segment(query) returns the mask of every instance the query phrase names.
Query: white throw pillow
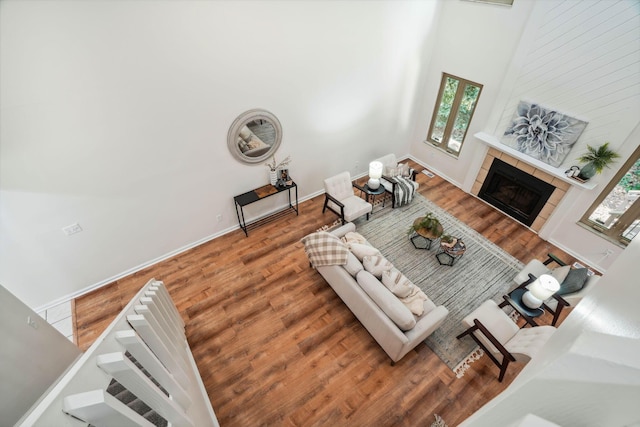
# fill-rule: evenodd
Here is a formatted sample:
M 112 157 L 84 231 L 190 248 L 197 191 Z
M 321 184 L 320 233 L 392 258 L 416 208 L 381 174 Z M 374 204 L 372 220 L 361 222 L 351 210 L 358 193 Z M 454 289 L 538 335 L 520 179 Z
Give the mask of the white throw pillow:
M 349 243 L 348 246 L 349 249 L 361 262 L 365 256 L 369 256 L 376 255 L 380 254 L 379 250 L 367 244 L 355 243 Z
M 374 275 L 376 278 L 381 279 L 383 272 L 393 268 L 393 264 L 381 255 L 368 255 L 363 257 L 363 261 L 364 269 Z
M 415 285 L 398 270 L 394 268 L 393 269 L 382 272 L 382 283 L 395 295 L 400 298 L 406 297 L 410 295 Z
M 423 315 L 424 311 L 424 303 L 428 298 L 421 289 L 414 285 L 412 290 L 410 294 L 403 298 L 400 298 L 400 301 L 407 306 L 412 313 L 418 317 Z
M 365 237 L 360 234 L 356 232 L 347 232 L 342 239 L 345 243 L 354 243 L 367 244 L 367 241 Z

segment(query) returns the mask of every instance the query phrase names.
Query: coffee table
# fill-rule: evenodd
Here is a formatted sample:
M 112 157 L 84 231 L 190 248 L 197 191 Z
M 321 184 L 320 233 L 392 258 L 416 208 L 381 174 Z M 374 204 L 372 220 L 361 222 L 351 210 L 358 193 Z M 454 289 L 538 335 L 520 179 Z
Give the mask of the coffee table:
M 437 259 L 440 265 L 444 265 L 453 266 L 455 262 L 463 256 L 466 250 L 466 246 L 464 242 L 459 238 L 453 238 L 453 242 L 448 242 L 440 241 L 440 248 L 436 256 Z
M 414 229 L 410 235 L 410 239 L 412 243 L 416 249 L 424 249 L 429 250 L 434 242 L 438 241 L 443 232 L 441 224 L 439 227 L 439 234 L 433 232 L 424 228 L 420 228 L 417 230 Z M 418 218 L 414 221 L 414 225 L 420 222 L 423 218 Z

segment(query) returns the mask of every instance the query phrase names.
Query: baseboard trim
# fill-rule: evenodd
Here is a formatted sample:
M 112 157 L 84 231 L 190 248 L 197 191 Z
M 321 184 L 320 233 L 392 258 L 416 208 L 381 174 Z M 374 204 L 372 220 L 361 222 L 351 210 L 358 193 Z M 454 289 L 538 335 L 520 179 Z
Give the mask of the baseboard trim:
M 72 293 L 68 294 L 42 306 L 32 309 L 36 312 L 41 312 L 56 306 L 73 300 L 81 296 L 135 273 L 187 251 L 224 235 L 240 229 L 239 225 L 235 225 L 186 245 L 162 255 L 158 257 L 138 265 Z M 272 210 L 258 217 L 246 220 L 248 222 L 258 221 L 286 207 L 288 205 L 283 205 Z M 324 190 L 322 189 L 303 197 L 298 200 L 299 204 L 311 199 L 319 195 L 324 194 Z

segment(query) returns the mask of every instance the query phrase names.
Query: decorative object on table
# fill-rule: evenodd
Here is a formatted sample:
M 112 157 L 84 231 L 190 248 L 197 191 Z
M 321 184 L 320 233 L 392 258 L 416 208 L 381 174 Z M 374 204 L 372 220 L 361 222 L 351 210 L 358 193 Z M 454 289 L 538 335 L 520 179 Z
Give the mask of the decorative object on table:
M 528 286 L 528 290 L 523 294 L 522 299 L 524 305 L 532 309 L 539 308 L 545 300 L 549 298 L 560 289 L 560 285 L 557 279 L 551 275 L 543 274 L 535 280 Z
M 439 239 L 443 232 L 443 227 L 439 220 L 430 212 L 426 216 L 415 219 L 409 230 L 410 241 L 416 249 L 424 249 L 429 250 L 434 242 Z
M 580 168 L 579 167 L 574 165 L 565 171 L 565 175 L 570 178 L 577 177 L 580 172 Z
M 571 117 L 556 111 L 528 101 L 520 101 L 510 123 L 504 133 L 501 142 L 529 156 L 555 167 L 559 167 L 587 125 L 587 122 Z
M 436 256 L 436 258 L 441 265 L 453 266 L 455 262 L 463 256 L 466 250 L 466 246 L 462 239 L 448 235 L 442 235 L 440 241 L 440 248 Z
M 274 154 L 271 161 L 264 164 L 270 169 L 269 173 L 270 183 L 272 185 L 276 185 L 278 180 L 277 170 L 283 167 L 288 165 L 291 161 L 290 156 L 288 156 L 282 161 L 278 164 Z
M 370 189 L 375 190 L 379 188 L 380 184 L 380 180 L 382 176 L 383 165 L 380 161 L 374 161 L 369 164 L 369 175 L 370 179 L 368 180 L 367 184 Z
M 442 225 L 432 212 L 428 212 L 424 217 L 420 217 L 415 219 L 409 231 L 409 235 L 413 232 L 420 232 L 426 235 L 434 236 L 432 238 L 439 238 L 443 233 L 443 229 Z
M 577 159 L 586 165 L 581 168 L 577 177 L 585 181 L 591 178 L 596 174 L 600 174 L 605 167 L 610 167 L 608 166 L 621 156 L 614 151 L 608 148 L 610 142 L 605 142 L 604 144 L 597 148 L 587 145 L 587 151 Z

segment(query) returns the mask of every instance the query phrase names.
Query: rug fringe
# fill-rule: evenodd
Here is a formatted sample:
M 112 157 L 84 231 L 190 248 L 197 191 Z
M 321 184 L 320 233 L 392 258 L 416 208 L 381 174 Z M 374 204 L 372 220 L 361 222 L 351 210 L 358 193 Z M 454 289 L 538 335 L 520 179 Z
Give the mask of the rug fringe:
M 434 421 L 431 425 L 431 427 L 448 427 L 446 423 L 444 421 L 439 415 L 435 414 L 434 413 L 435 423 Z
M 466 358 L 455 367 L 453 371 L 456 375 L 456 378 L 462 378 L 467 370 L 470 368 L 471 363 L 480 359 L 484 353 L 484 352 L 480 347 L 476 347 Z

